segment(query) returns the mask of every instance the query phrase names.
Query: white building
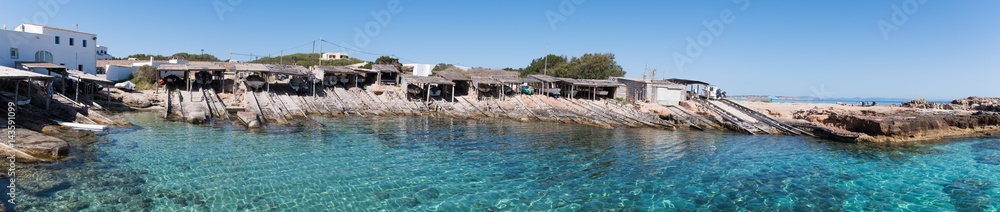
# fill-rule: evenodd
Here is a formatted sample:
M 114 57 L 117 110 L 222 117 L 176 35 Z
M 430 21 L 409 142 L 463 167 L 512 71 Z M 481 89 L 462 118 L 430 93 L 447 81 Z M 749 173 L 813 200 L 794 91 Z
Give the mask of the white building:
M 97 45 L 96 50 L 96 60 L 112 60 L 113 58 L 113 56 L 108 53 L 108 47 L 106 46 Z
M 640 101 L 664 105 L 679 105 L 679 102 L 686 100 L 685 86 L 684 85 L 662 80 L 639 79 L 635 79 L 619 77 L 613 77 L 612 80 L 625 84 L 627 88 L 626 98 L 631 100 Z
M 431 64 L 403 64 L 404 67 L 410 67 L 413 72 L 412 74 L 416 76 L 429 76 L 432 72 L 433 68 L 437 65 Z
M 94 34 L 46 26 L 25 23 L 12 30 L 0 30 L 0 49 L 7 50 L 7 54 L 0 55 L 0 66 L 15 67 L 15 62 L 47 62 L 65 67 L 69 69 L 75 69 L 91 74 L 96 74 L 97 36 Z
M 328 52 L 322 54 L 321 60 L 332 60 L 347 59 L 349 58 L 348 53 L 340 52 Z

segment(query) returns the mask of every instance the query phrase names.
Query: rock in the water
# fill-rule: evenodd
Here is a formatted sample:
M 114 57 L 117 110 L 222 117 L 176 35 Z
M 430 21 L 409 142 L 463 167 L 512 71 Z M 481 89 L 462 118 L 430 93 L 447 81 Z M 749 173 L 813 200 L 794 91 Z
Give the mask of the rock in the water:
M 1000 141 L 989 141 L 987 142 L 980 143 L 972 146 L 974 150 L 993 150 L 1000 151 Z
M 187 122 L 197 124 L 204 123 L 207 118 L 207 112 L 206 114 L 207 109 L 204 105 L 192 104 L 185 104 L 184 109 L 185 115 Z
M 986 211 L 991 208 L 995 204 L 988 194 L 989 194 L 989 190 L 993 188 L 993 183 L 985 179 L 973 178 L 962 178 L 953 181 L 944 187 L 944 192 L 948 194 L 951 199 L 951 202 L 958 211 Z
M 19 128 L 15 130 L 16 138 L 15 146 L 18 150 L 36 157 L 45 158 L 55 158 L 65 156 L 67 156 L 69 151 L 69 144 L 63 140 L 55 137 L 44 135 L 34 131 Z
M 434 199 L 438 198 L 440 194 L 438 190 L 434 188 L 430 187 L 429 187 L 416 192 L 415 197 L 418 201 L 422 203 L 426 203 Z
M 988 153 L 988 154 L 975 158 L 976 161 L 983 164 L 998 165 L 1000 165 L 1000 153 Z

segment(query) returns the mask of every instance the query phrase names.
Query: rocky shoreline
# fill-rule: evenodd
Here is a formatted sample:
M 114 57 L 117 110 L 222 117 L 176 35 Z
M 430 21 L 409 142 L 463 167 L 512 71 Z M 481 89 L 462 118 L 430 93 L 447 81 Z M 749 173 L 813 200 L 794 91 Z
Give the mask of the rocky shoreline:
M 989 109 L 995 106 L 990 104 L 984 104 L 978 96 L 956 100 L 951 104 L 937 104 L 929 103 L 924 100 L 915 100 L 903 103 L 903 107 L 881 106 L 863 107 L 829 104 L 771 103 L 743 102 L 749 107 L 772 114 L 786 122 L 807 126 L 822 128 L 826 131 L 837 135 L 837 140 L 853 142 L 878 143 L 899 143 L 929 141 L 954 138 L 990 136 L 1000 135 L 1000 113 L 988 111 L 970 110 L 963 110 L 969 108 Z

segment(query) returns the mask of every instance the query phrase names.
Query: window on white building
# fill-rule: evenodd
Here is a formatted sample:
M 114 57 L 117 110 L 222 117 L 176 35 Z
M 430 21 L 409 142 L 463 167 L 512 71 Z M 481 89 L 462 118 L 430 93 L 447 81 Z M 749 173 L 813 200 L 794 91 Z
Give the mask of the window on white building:
M 19 57 L 19 52 L 17 48 L 10 48 L 10 59 L 18 59 Z
M 70 46 L 74 46 L 74 38 L 69 38 L 69 44 Z
M 52 53 L 51 53 L 47 51 L 37 51 L 35 55 L 35 61 L 38 62 L 44 62 L 51 63 L 53 62 L 53 58 Z
M 59 36 L 55 36 L 55 44 L 60 44 L 60 37 Z

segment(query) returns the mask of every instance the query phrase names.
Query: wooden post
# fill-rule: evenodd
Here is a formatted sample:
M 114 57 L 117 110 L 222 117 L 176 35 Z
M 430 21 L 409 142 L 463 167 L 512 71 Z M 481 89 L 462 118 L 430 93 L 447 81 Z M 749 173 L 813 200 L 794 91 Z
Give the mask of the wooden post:
M 452 85 L 451 88 L 451 96 L 452 102 L 455 102 L 455 85 Z
M 50 79 L 46 84 L 46 91 L 45 91 L 49 98 L 47 99 L 46 100 L 46 110 L 50 110 L 50 103 L 53 96 L 51 92 L 50 91 L 52 88 L 52 79 Z
M 425 83 L 424 86 L 423 85 L 426 94 L 425 96 L 425 100 L 424 100 L 425 102 L 429 101 L 430 96 L 430 92 L 429 88 L 430 84 Z

